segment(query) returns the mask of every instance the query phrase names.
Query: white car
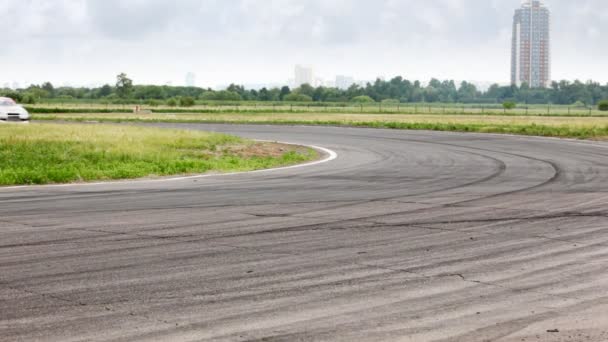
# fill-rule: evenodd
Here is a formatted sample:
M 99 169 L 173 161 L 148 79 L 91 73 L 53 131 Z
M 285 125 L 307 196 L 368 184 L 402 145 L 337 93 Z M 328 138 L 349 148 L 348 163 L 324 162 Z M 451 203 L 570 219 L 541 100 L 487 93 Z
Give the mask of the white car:
M 30 120 L 30 116 L 26 109 L 19 105 L 13 100 L 10 98 L 0 97 L 0 121 L 9 122 L 25 122 Z

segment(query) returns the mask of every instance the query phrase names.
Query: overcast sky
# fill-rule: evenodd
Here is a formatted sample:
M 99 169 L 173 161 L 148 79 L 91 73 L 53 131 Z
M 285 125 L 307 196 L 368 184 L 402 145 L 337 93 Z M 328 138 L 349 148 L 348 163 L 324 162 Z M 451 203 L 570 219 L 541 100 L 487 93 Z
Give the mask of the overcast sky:
M 199 86 L 213 86 L 231 83 L 284 83 L 292 77 L 295 64 L 313 64 L 317 76 L 332 80 L 338 74 L 350 75 L 361 80 L 400 75 L 410 79 L 434 78 L 509 83 L 512 16 L 514 9 L 520 5 L 520 0 L 148 0 L 0 0 L 0 86 L 7 82 L 36 83 L 48 80 L 58 84 L 70 83 L 80 85 L 113 82 L 117 73 L 125 72 L 139 84 L 183 84 L 187 71 L 195 72 Z M 608 0 L 544 0 L 552 12 L 553 56 L 553 78 L 608 81 L 607 62 Z

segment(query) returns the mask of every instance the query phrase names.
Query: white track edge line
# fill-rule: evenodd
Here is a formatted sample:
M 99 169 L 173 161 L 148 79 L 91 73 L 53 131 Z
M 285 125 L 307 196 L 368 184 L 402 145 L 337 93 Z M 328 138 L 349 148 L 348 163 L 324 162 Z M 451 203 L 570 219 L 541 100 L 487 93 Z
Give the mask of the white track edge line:
M 338 158 L 338 154 L 334 151 L 320 146 L 300 144 L 276 141 L 255 140 L 259 142 L 274 142 L 287 145 L 302 146 L 312 148 L 323 152 L 329 156 L 321 160 L 300 164 L 275 168 L 247 171 L 226 173 L 206 174 L 168 178 L 154 179 L 141 179 L 114 181 L 103 182 L 85 183 L 56 184 L 44 185 L 26 185 L 18 186 L 0 187 L 0 193 L 4 190 L 29 189 L 59 188 L 62 187 L 80 187 L 106 185 L 124 185 L 167 182 L 197 179 L 212 177 L 219 177 L 246 174 L 253 174 L 270 172 L 293 169 L 313 166 L 329 162 Z

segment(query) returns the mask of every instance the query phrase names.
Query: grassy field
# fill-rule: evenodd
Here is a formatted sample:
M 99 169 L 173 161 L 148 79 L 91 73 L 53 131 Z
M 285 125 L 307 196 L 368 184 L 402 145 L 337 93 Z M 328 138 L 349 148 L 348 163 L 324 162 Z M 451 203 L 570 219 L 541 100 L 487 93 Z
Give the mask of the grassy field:
M 570 106 L 546 105 L 521 105 L 515 109 L 505 110 L 500 104 L 441 104 L 437 103 L 429 104 L 420 103 L 394 104 L 386 104 L 374 103 L 361 105 L 350 103 L 341 104 L 313 103 L 279 103 L 275 104 L 267 103 L 223 103 L 200 105 L 185 108 L 179 107 L 158 106 L 154 107 L 142 105 L 141 109 L 157 113 L 196 113 L 200 114 L 243 113 L 257 114 L 274 113 L 316 113 L 339 114 L 399 114 L 422 115 L 486 115 L 519 116 L 563 116 L 608 117 L 608 112 L 599 111 L 596 107 L 591 108 Z M 104 105 L 96 103 L 86 104 L 78 103 L 70 104 L 46 104 L 28 105 L 28 110 L 33 113 L 132 113 L 135 105 L 118 105 L 112 104 Z
M 148 114 L 37 114 L 33 116 L 35 120 L 63 120 L 113 122 L 176 122 L 199 123 L 230 123 L 336 125 L 404 129 L 417 129 L 447 131 L 501 133 L 604 140 L 608 140 L 608 117 L 583 117 L 534 116 L 466 115 L 436 115 L 379 114 L 337 113 L 332 114 L 324 113 L 251 113 L 163 114 L 158 113 Z
M 143 177 L 255 170 L 299 163 L 316 158 L 318 154 L 311 149 L 277 144 L 255 142 L 228 135 L 203 132 L 109 125 L 71 125 L 41 124 L 19 125 L 6 124 L 0 126 L 0 185 L 44 184 L 139 178 Z

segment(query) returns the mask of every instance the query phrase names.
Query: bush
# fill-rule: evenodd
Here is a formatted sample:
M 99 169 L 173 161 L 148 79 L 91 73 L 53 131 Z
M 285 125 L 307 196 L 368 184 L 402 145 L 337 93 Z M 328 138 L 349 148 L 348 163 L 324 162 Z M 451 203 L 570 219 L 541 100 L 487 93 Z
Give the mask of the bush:
M 129 105 L 133 103 L 131 100 L 126 99 L 122 99 L 117 97 L 117 98 L 111 101 L 112 104 L 117 105 Z
M 20 93 L 14 92 L 10 92 L 5 94 L 2 96 L 7 97 L 12 99 L 16 102 L 21 102 L 23 97 L 22 97 Z
M 147 105 L 153 107 L 157 107 L 161 105 L 162 103 L 161 101 L 153 99 L 147 101 Z
M 580 101 L 576 101 L 573 105 L 573 107 L 581 108 L 586 107 L 585 103 L 583 103 L 583 102 L 579 100 Z
M 309 96 L 304 94 L 294 93 L 292 93 L 285 96 L 284 97 L 284 101 L 293 102 L 311 102 L 313 101 L 312 97 Z
M 182 107 L 191 107 L 195 105 L 195 99 L 191 97 L 185 96 L 187 97 L 181 97 L 179 100 L 179 105 Z
M 608 100 L 602 100 L 604 101 L 599 102 L 598 107 L 599 110 L 602 111 L 608 111 Z
M 115 94 L 111 94 L 102 98 L 104 99 L 111 103 L 111 102 L 119 99 L 119 97 Z M 71 96 L 67 95 L 63 95 L 58 98 L 60 98 L 66 100 L 71 100 L 75 99 Z
M 371 103 L 375 102 L 372 98 L 366 95 L 361 95 L 363 96 L 358 96 L 353 98 L 351 101 L 357 103 Z
M 509 110 L 516 108 L 517 104 L 515 102 L 507 101 L 503 103 L 503 108 Z
M 224 90 L 220 91 L 208 91 L 202 94 L 200 97 L 201 100 L 210 101 L 241 101 L 243 100 L 240 94 L 233 91 Z
M 383 101 L 382 99 L 382 104 L 395 105 L 399 104 L 400 102 L 399 100 L 395 99 L 384 99 Z
M 174 107 L 178 106 L 177 105 L 177 100 L 173 98 L 171 98 L 167 100 L 167 106 Z
M 25 104 L 35 104 L 37 101 L 33 94 L 27 93 L 23 96 L 23 97 L 21 102 Z

